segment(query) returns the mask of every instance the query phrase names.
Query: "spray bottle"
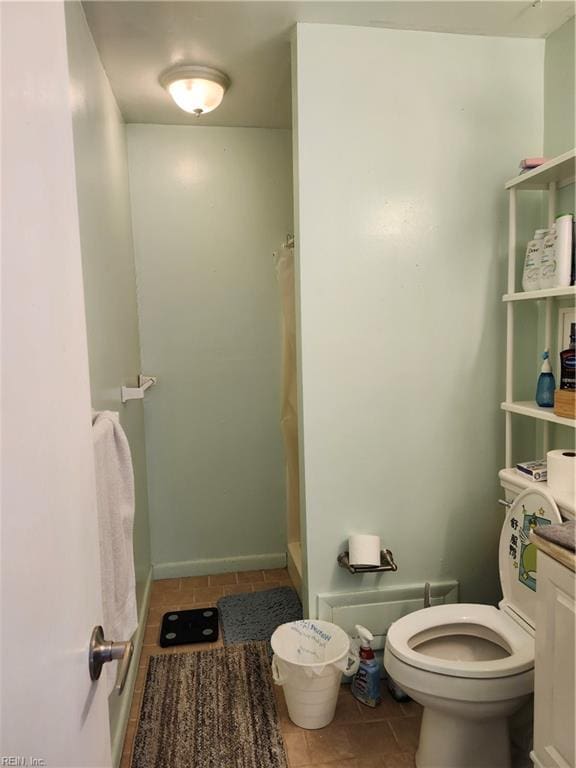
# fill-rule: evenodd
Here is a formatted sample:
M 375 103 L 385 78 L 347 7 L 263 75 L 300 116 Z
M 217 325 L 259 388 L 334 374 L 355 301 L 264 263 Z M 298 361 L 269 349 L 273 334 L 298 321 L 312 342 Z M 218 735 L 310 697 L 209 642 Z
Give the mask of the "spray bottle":
M 372 633 L 367 629 L 360 625 L 356 625 L 356 631 L 360 639 L 360 662 L 358 670 L 353 679 L 351 689 L 354 696 L 362 703 L 371 707 L 375 707 L 381 702 L 380 671 L 379 663 L 375 658 L 371 645 L 374 639 Z
M 541 407 L 553 407 L 555 394 L 555 381 L 550 363 L 548 349 L 542 355 L 543 362 L 540 375 L 538 379 L 535 399 L 537 404 Z

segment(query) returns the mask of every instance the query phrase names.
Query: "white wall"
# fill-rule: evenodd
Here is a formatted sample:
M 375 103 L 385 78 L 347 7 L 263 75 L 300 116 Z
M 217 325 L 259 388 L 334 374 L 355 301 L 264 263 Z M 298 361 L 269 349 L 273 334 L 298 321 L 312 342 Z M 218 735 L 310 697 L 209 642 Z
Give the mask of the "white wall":
M 503 420 L 498 407 L 503 395 L 504 315 L 500 299 L 503 288 L 506 230 L 504 180 L 515 174 L 519 158 L 540 152 L 542 145 L 543 41 L 480 37 L 300 24 L 295 39 L 295 124 L 300 312 L 301 424 L 310 611 L 315 614 L 317 593 L 453 577 L 461 580 L 463 600 L 494 601 L 498 590 L 496 547 L 502 513 L 497 505 L 497 471 L 503 461 Z M 397 557 L 399 572 L 388 576 L 352 576 L 336 566 L 336 557 L 353 531 L 379 533 Z
M 129 440 L 135 472 L 136 506 L 134 541 L 138 593 L 140 598 L 149 573 L 150 556 L 145 456 L 143 403 L 138 400 L 122 405 L 120 395 L 121 385 L 137 386 L 137 378 L 141 370 L 137 303 L 125 126 L 97 52 L 80 3 L 66 2 L 66 14 L 77 184 L 90 364 L 90 372 L 93 409 L 118 411 Z
M 142 125 L 130 125 L 127 130 L 144 370 L 160 379 L 145 401 L 153 560 L 157 576 L 170 576 L 285 564 L 285 513 L 284 462 L 280 426 L 280 304 L 272 254 L 292 228 L 290 131 L 279 130 Z

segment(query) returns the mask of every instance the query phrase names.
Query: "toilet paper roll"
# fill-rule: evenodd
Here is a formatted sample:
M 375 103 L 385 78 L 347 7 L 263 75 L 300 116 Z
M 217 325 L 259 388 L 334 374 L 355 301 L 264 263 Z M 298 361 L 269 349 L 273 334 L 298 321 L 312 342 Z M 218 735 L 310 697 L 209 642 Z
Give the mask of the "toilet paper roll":
M 351 565 L 360 566 L 379 566 L 381 562 L 380 555 L 380 537 L 376 535 L 370 535 L 358 534 L 349 537 L 349 561 Z
M 547 483 L 550 491 L 554 495 L 573 500 L 576 494 L 576 451 L 568 449 L 560 449 L 547 452 Z

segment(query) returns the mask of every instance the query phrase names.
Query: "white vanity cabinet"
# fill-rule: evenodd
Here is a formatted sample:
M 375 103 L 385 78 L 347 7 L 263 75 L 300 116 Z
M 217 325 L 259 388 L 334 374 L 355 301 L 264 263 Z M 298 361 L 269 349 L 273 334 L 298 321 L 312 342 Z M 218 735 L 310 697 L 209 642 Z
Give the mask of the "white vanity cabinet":
M 576 621 L 575 602 L 575 579 L 574 564 L 576 559 L 573 553 L 532 536 L 532 541 L 538 545 L 538 577 L 536 631 L 534 730 L 534 748 L 531 757 L 536 768 L 574 768 L 576 759 L 575 751 L 576 729 L 575 695 L 576 671 L 575 625 Z

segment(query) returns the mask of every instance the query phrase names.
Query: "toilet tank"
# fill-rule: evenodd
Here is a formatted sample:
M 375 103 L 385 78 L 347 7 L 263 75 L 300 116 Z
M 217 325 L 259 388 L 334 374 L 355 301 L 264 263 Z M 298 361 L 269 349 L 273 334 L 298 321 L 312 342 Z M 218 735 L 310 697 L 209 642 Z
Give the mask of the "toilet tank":
M 520 492 L 528 488 L 537 488 L 551 495 L 554 499 L 564 520 L 572 520 L 576 518 L 575 500 L 553 494 L 550 490 L 546 482 L 535 482 L 522 476 L 514 469 L 502 469 L 499 473 L 500 484 L 504 492 L 504 499 L 508 502 L 513 502 Z

